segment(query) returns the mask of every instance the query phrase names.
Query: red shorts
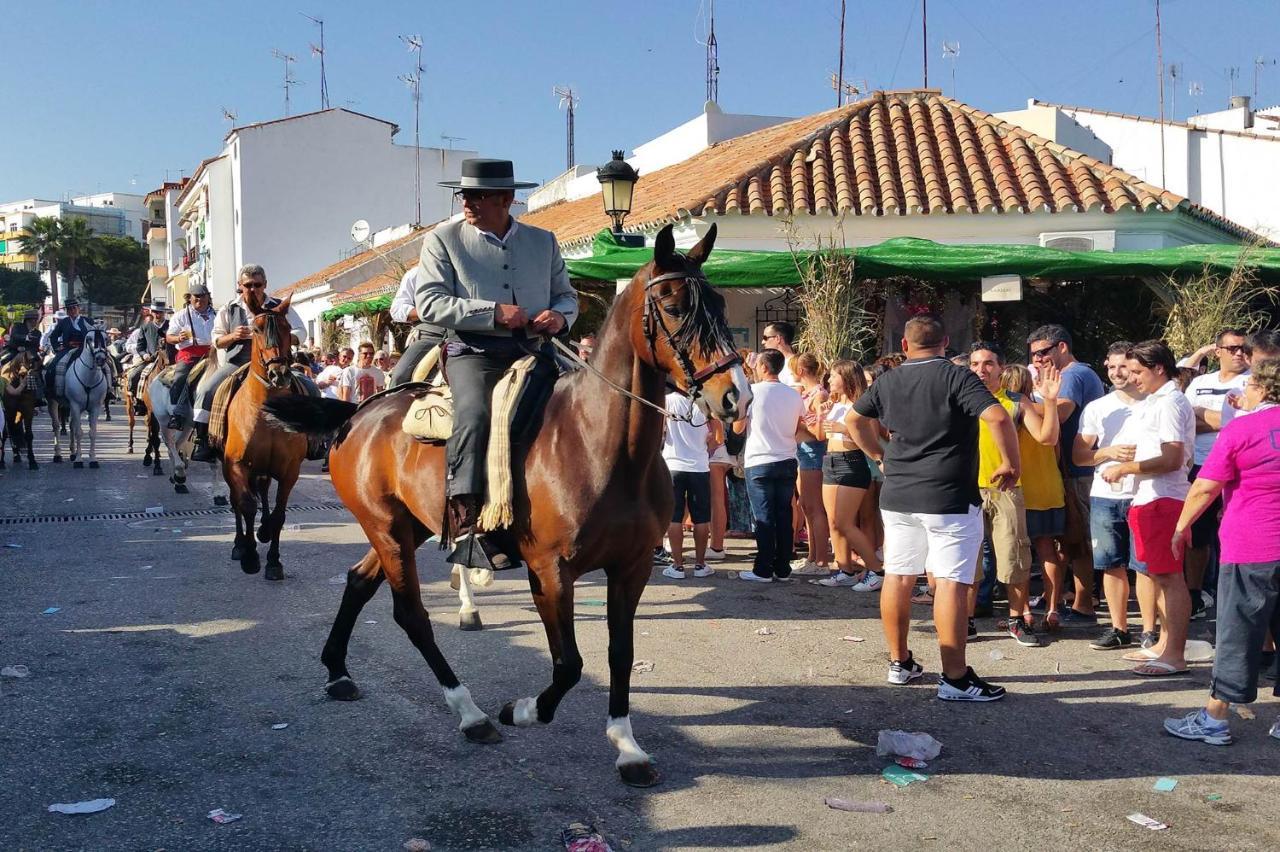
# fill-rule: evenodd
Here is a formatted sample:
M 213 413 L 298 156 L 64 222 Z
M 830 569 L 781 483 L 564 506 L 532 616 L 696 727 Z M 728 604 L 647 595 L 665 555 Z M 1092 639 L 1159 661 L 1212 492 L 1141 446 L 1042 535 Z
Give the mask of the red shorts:
M 1147 565 L 1149 574 L 1173 574 L 1183 571 L 1182 561 L 1174 557 L 1171 547 L 1174 531 L 1185 501 L 1169 498 L 1160 498 L 1149 503 L 1130 507 L 1128 517 L 1136 558 Z

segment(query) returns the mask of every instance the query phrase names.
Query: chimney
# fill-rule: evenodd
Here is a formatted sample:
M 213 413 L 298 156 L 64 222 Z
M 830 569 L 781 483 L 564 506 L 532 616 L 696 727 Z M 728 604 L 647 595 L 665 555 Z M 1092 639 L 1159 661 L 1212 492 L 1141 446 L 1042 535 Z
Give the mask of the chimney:
M 1229 100 L 1229 109 L 1237 109 L 1242 108 L 1248 111 L 1250 108 L 1251 98 L 1247 95 L 1232 95 Z

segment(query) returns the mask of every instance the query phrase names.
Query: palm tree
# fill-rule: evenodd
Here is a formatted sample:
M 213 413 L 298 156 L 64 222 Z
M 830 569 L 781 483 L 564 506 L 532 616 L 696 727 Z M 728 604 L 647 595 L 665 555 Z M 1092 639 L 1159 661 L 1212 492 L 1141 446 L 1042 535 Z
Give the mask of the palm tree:
M 65 270 L 70 295 L 74 295 L 77 261 L 84 259 L 97 259 L 102 255 L 100 245 L 92 230 L 82 218 L 71 218 L 62 221 L 58 256 Z
M 55 312 L 60 306 L 60 297 L 57 279 L 62 243 L 63 222 L 55 217 L 35 217 L 18 239 L 19 249 L 23 254 L 34 255 L 51 273 L 52 308 Z

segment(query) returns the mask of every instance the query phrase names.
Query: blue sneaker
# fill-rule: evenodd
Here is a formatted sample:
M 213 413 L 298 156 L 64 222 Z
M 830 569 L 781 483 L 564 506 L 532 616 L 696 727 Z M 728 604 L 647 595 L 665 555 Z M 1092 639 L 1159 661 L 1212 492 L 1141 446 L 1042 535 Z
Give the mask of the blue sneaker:
M 1086 614 L 1072 608 L 1061 610 L 1060 623 L 1062 627 L 1067 628 L 1096 627 L 1098 623 L 1098 618 L 1096 614 Z
M 1233 741 L 1227 722 L 1213 719 L 1202 709 L 1179 719 L 1165 719 L 1164 728 L 1169 734 L 1184 739 L 1201 741 L 1213 745 L 1230 745 Z

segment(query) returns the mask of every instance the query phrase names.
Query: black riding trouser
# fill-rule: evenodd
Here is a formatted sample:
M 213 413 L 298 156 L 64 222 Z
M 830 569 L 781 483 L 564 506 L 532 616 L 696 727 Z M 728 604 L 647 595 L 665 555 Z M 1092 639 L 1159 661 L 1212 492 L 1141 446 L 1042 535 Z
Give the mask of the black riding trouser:
M 182 401 L 187 390 L 189 374 L 199 361 L 180 361 L 174 366 L 175 371 L 173 380 L 170 389 L 170 406 L 176 408 Z
M 434 335 L 422 337 L 408 345 L 398 362 L 391 372 L 390 383 L 391 388 L 411 381 L 414 369 L 424 356 L 433 348 L 441 342 L 441 337 Z
M 453 401 L 453 430 L 446 444 L 447 496 L 471 494 L 484 496 L 486 490 L 486 456 L 490 430 L 492 394 L 494 387 L 508 368 L 527 353 L 522 351 L 482 352 L 467 350 L 447 357 L 446 370 Z M 528 383 L 508 426 L 512 430 L 513 459 L 517 459 L 536 433 L 542 410 L 554 386 L 558 371 L 549 353 L 545 352 L 530 372 Z

